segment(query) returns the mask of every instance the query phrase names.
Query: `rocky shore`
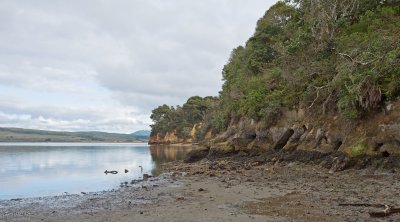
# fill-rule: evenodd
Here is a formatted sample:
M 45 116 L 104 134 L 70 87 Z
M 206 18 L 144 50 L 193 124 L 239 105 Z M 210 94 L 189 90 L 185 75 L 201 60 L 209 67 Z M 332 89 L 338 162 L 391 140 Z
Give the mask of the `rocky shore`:
M 382 158 L 380 166 L 371 164 L 361 169 L 356 169 L 357 163 L 343 171 L 331 169 L 335 163 L 330 167 L 324 166 L 330 162 L 322 157 L 314 164 L 307 163 L 300 158 L 296 160 L 274 157 L 267 159 L 261 156 L 238 155 L 205 159 L 193 163 L 175 162 L 164 165 L 164 173 L 158 177 L 140 181 L 113 191 L 28 199 L 6 200 L 0 201 L 0 221 L 166 221 L 400 221 L 400 213 L 381 218 L 372 218 L 368 212 L 383 211 L 381 205 L 400 206 L 400 171 L 396 168 L 383 167 L 394 160 Z M 370 163 L 377 163 L 376 159 Z

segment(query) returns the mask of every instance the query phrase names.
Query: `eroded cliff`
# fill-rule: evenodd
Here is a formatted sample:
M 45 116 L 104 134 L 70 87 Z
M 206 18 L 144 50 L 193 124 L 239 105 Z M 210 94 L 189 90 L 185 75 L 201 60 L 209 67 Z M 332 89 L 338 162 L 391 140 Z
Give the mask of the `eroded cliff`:
M 400 153 L 400 101 L 399 100 L 387 104 L 384 109 L 375 111 L 362 119 L 357 121 L 349 121 L 342 118 L 339 115 L 319 116 L 314 115 L 306 110 L 301 109 L 290 111 L 286 111 L 275 125 L 271 126 L 246 118 L 242 118 L 236 122 L 232 122 L 229 126 L 226 132 L 209 141 L 210 148 L 212 153 L 236 153 L 241 151 L 246 152 L 263 152 L 269 150 L 282 151 L 292 151 L 296 150 L 317 151 L 326 153 L 339 151 L 347 154 L 352 157 L 360 156 L 364 154 L 371 155 L 389 155 L 393 153 Z

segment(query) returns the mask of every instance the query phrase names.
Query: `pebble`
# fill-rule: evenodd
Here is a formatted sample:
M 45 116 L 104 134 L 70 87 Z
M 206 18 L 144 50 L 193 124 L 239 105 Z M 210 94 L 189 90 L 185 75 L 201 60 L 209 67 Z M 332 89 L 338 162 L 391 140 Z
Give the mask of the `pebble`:
M 186 199 L 183 197 L 177 197 L 176 200 L 179 201 Z

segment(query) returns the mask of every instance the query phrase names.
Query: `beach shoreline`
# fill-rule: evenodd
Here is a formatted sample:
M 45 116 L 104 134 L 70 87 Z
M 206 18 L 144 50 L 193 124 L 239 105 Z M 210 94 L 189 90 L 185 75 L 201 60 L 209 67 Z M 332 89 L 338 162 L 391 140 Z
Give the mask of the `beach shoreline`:
M 398 205 L 400 173 L 393 171 L 370 168 L 359 170 L 352 169 L 340 172 L 332 172 L 318 165 L 312 165 L 295 162 L 267 164 L 258 165 L 254 163 L 235 161 L 229 158 L 222 158 L 217 160 L 204 160 L 190 164 L 175 162 L 164 164 L 164 174 L 146 181 L 139 181 L 132 187 L 123 187 L 113 191 L 88 193 L 80 195 L 67 195 L 52 197 L 31 198 L 19 200 L 0 201 L 0 221 L 157 221 L 376 221 L 376 218 L 371 218 L 367 212 L 381 209 L 370 207 L 340 206 L 345 203 L 388 204 L 394 206 Z M 382 220 L 400 221 L 400 214 L 394 214 Z

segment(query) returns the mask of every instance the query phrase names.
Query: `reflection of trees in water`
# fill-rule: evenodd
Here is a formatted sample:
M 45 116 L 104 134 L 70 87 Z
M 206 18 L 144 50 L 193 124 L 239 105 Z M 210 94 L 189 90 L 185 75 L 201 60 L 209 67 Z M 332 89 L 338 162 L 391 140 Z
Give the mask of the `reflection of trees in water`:
M 189 152 L 195 148 L 192 146 L 184 146 L 156 145 L 151 145 L 150 148 L 151 157 L 155 164 L 155 167 L 152 172 L 153 175 L 157 175 L 159 172 L 161 168 L 161 164 L 177 160 L 180 160 L 184 158 L 185 154 Z

